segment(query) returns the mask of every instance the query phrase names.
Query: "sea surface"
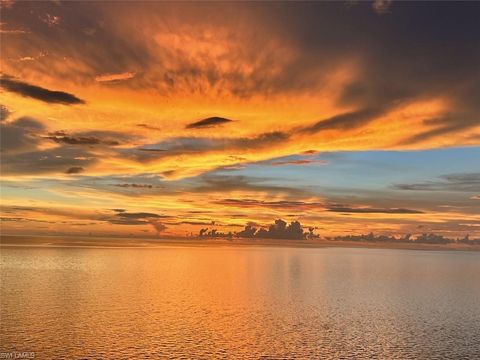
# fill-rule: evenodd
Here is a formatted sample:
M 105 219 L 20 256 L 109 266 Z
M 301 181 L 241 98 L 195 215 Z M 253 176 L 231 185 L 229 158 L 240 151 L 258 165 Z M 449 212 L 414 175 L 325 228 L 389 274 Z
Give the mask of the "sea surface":
M 203 247 L 173 246 L 144 248 L 0 247 L 1 266 L 0 353 L 20 352 L 38 359 L 394 359 L 480 359 L 480 256 L 479 252 L 332 248 L 308 248 L 212 245 Z

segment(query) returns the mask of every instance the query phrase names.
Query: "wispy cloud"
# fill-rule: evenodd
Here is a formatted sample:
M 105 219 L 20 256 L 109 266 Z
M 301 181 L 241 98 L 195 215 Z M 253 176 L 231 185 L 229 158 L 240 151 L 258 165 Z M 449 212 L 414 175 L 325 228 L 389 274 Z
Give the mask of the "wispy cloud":
M 96 82 L 110 82 L 121 81 L 131 79 L 135 77 L 136 73 L 134 72 L 121 72 L 123 73 L 107 74 L 98 75 L 94 78 Z
M 314 164 L 320 165 L 324 165 L 328 164 L 328 160 L 321 160 L 301 159 L 297 159 L 299 160 L 294 160 L 274 161 L 268 163 L 272 166 L 302 166 Z
M 458 174 L 452 174 L 444 175 L 435 180 L 416 183 L 412 183 L 398 184 L 394 185 L 395 188 L 400 190 L 417 191 L 449 191 L 472 192 L 480 191 L 480 173 L 460 173 Z
M 423 211 L 411 209 L 399 208 L 382 208 L 360 207 L 353 207 L 337 205 L 327 207 L 327 211 L 341 213 L 354 213 L 373 214 L 377 213 L 386 214 L 422 214 Z

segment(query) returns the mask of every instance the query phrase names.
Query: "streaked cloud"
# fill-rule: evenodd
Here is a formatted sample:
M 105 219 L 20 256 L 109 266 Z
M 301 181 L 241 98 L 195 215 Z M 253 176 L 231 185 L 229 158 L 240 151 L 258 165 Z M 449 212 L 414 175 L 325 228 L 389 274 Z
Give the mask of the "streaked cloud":
M 309 165 L 313 164 L 322 165 L 328 164 L 328 161 L 324 160 L 319 160 L 303 159 L 299 159 L 297 160 L 293 160 L 275 161 L 271 161 L 270 164 L 272 166 L 302 166 Z
M 480 191 L 480 173 L 462 173 L 458 174 L 452 174 L 444 175 L 437 179 L 423 182 L 407 184 L 396 184 L 395 187 L 400 190 L 417 191 L 451 191 L 474 192 Z
M 342 213 L 360 213 L 369 214 L 369 213 L 373 214 L 377 213 L 390 214 L 419 214 L 424 213 L 419 210 L 399 208 L 381 208 L 359 207 L 351 207 L 339 205 L 335 205 L 327 208 L 327 211 Z
M 131 136 L 122 132 L 106 131 L 92 131 L 80 132 L 73 134 L 66 133 L 65 131 L 57 131 L 49 133 L 42 138 L 47 139 L 59 144 L 78 145 L 102 145 L 113 146 L 124 145 L 133 139 Z
M 124 73 L 108 74 L 98 75 L 95 77 L 95 81 L 100 82 L 110 82 L 121 81 L 131 79 L 137 74 L 134 72 L 122 72 Z

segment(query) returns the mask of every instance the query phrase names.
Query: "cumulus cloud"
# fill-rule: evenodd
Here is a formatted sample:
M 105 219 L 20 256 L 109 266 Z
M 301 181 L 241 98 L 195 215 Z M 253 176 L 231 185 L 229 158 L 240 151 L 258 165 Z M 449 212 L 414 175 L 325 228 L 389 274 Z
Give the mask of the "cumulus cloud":
M 56 103 L 65 105 L 84 104 L 84 100 L 80 99 L 74 95 L 63 91 L 55 91 L 14 79 L 13 77 L 6 75 L 2 75 L 0 79 L 0 86 L 6 90 L 20 95 L 25 97 L 29 97 L 49 103 Z
M 236 236 L 243 238 L 253 238 L 276 239 L 298 239 L 296 240 L 304 239 L 307 235 L 302 228 L 301 223 L 297 221 L 293 221 L 287 225 L 287 223 L 281 219 L 276 219 L 273 224 L 268 227 L 268 229 L 261 228 L 257 231 L 254 224 L 247 224 L 244 230 L 236 233 Z

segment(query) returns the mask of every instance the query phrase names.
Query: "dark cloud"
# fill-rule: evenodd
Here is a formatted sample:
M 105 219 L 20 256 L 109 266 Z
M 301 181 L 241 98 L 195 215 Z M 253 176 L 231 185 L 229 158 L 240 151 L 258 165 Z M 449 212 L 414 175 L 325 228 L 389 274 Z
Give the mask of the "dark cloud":
M 480 96 L 480 73 L 477 65 L 480 61 L 480 48 L 471 45 L 476 42 L 480 33 L 477 23 L 480 7 L 447 2 L 439 6 L 418 7 L 413 3 L 403 3 L 389 8 L 395 15 L 378 17 L 368 9 L 369 4 L 361 3 L 349 9 L 339 10 L 341 4 L 323 3 L 287 4 L 274 11 L 289 15 L 289 25 L 285 25 L 285 33 L 303 49 L 305 56 L 312 59 L 322 57 L 340 60 L 350 58 L 359 60 L 358 75 L 343 89 L 337 104 L 356 109 L 345 116 L 341 114 L 330 119 L 322 125 L 322 121 L 304 130 L 318 131 L 349 124 L 359 128 L 399 105 L 415 101 L 429 100 L 436 97 L 447 98 L 451 104 L 449 114 L 438 123 L 426 122 L 433 128 L 417 138 L 413 128 L 411 142 L 417 142 L 427 137 L 432 138 L 473 128 L 478 121 L 480 110 L 477 100 Z M 388 2 L 375 2 L 375 7 L 384 9 Z M 446 43 L 452 51 L 447 55 L 444 50 Z M 407 29 L 403 28 L 405 23 L 411 24 Z M 337 26 L 341 23 L 350 26 Z M 412 29 L 421 29 L 420 33 Z
M 28 117 L 22 117 L 12 121 L 0 123 L 1 138 L 2 166 L 2 173 L 6 175 L 36 174 L 49 173 L 59 173 L 64 172 L 70 174 L 82 172 L 85 167 L 94 163 L 97 161 L 96 157 L 88 151 L 65 146 L 60 146 L 55 148 L 41 149 L 40 145 L 43 138 L 42 134 L 46 131 L 45 126 L 38 120 Z
M 18 126 L 26 129 L 38 131 L 43 130 L 45 127 L 41 122 L 33 118 L 29 117 L 21 117 L 14 121 L 15 122 L 11 122 L 8 124 Z
M 21 175 L 34 174 L 57 173 L 63 172 L 67 169 L 80 167 L 84 168 L 97 162 L 96 156 L 85 150 L 66 147 L 58 147 L 52 149 L 28 151 L 25 152 L 8 154 L 2 157 L 2 173 L 6 175 Z
M 39 142 L 39 133 L 44 130 L 44 126 L 42 123 L 35 119 L 27 117 L 22 117 L 13 121 L 0 123 L 1 138 L 1 142 L 0 144 L 2 153 L 10 153 L 22 151 L 27 151 L 35 149 Z
M 458 111 L 456 114 L 444 116 L 437 118 L 428 119 L 423 121 L 423 124 L 431 128 L 429 129 L 413 135 L 399 142 L 401 144 L 405 144 L 407 145 L 419 143 L 429 139 L 456 132 L 476 126 L 479 122 L 479 114 L 470 113 L 462 114 Z M 461 119 L 461 121 L 457 120 Z
M 59 144 L 74 145 L 86 145 L 91 146 L 95 145 L 114 146 L 124 145 L 135 138 L 131 135 L 120 132 L 112 131 L 95 131 L 79 132 L 71 134 L 67 133 L 64 131 L 56 131 L 50 133 L 46 136 L 44 138 Z
M 171 216 L 147 212 L 129 212 L 124 209 L 111 209 L 109 213 L 95 211 L 79 212 L 66 208 L 48 208 L 32 207 L 11 206 L 7 207 L 2 207 L 2 213 L 14 214 L 9 219 L 15 218 L 22 221 L 36 221 L 37 214 L 42 214 L 58 216 L 62 218 L 68 218 L 68 221 L 56 220 L 51 223 L 67 223 L 72 224 L 72 221 L 85 220 L 90 222 L 105 222 L 118 225 L 152 225 L 159 233 L 167 229 L 161 224 L 162 219 L 171 218 Z
M 58 222 L 54 221 L 51 221 L 36 219 L 27 218 L 23 217 L 2 217 L 4 216 L 0 217 L 0 221 L 2 222 L 6 221 L 18 223 L 19 222 L 34 222 L 45 223 L 54 224 Z
M 156 152 L 164 152 L 168 150 L 163 149 L 147 148 L 137 148 L 136 150 L 140 151 L 149 152 L 155 153 Z
M 59 136 L 54 136 L 50 135 L 45 137 L 45 138 L 53 141 L 57 143 L 61 143 L 73 145 L 96 145 L 100 143 L 100 139 L 93 137 L 81 137 Z M 115 142 L 111 145 L 118 145 L 118 142 Z
M 280 161 L 282 160 L 264 163 L 262 164 L 267 164 L 273 166 L 302 166 L 314 164 L 320 164 L 324 165 L 328 163 L 326 160 L 322 160 L 302 159 L 299 159 L 295 160 L 286 160 Z
M 213 222 L 211 221 L 193 221 L 185 220 L 187 221 L 182 221 L 177 223 L 179 224 L 196 225 L 205 226 L 205 225 L 209 226 L 210 225 L 215 225 L 211 223 Z M 213 223 L 215 223 L 214 221 Z
M 290 201 L 286 200 L 276 201 L 268 201 L 252 199 L 224 199 L 215 201 L 216 205 L 217 204 L 239 208 L 257 208 L 284 209 L 293 209 L 301 211 L 303 210 L 320 209 L 324 209 L 324 204 L 319 202 Z
M 325 119 L 319 121 L 310 126 L 304 127 L 298 130 L 301 133 L 306 133 L 311 134 L 328 130 L 342 130 L 344 131 L 357 128 L 358 127 L 363 126 L 370 121 L 374 120 L 378 116 L 384 113 L 385 109 L 380 107 L 381 108 L 368 108 L 338 115 Z
M 4 105 L 0 105 L 0 121 L 4 121 L 5 120 L 9 117 L 11 113 L 9 109 L 5 106 Z
M 159 127 L 148 124 L 141 123 L 143 124 L 138 124 L 135 126 L 139 127 L 149 130 L 153 130 L 158 131 L 163 130 Z
M 144 212 L 137 212 L 131 213 L 123 211 L 122 212 L 118 212 L 117 216 L 121 218 L 135 219 L 154 218 L 165 218 L 170 216 L 163 215 L 159 215 L 154 213 Z
M 439 124 L 432 124 L 422 137 L 436 137 L 473 128 L 480 112 L 478 104 L 480 77 L 480 48 L 476 46 L 480 32 L 478 25 L 479 4 L 446 2 L 419 7 L 415 2 L 393 3 L 389 0 L 376 0 L 346 7 L 343 2 L 307 2 L 211 4 L 146 2 L 134 7 L 126 1 L 113 7 L 107 2 L 69 2 L 60 6 L 47 2 L 40 3 L 20 2 L 5 10 L 11 28 L 27 29 L 34 35 L 9 37 L 7 46 L 1 46 L 5 59 L 19 59 L 19 49 L 31 49 L 32 54 L 47 50 L 56 56 L 46 56 L 29 64 L 30 70 L 47 75 L 54 67 L 59 78 L 70 78 L 78 84 L 90 82 L 95 74 L 138 72 L 128 83 L 134 89 L 155 88 L 161 95 L 168 95 L 177 90 L 191 94 L 224 94 L 244 98 L 260 95 L 306 93 L 314 94 L 328 86 L 329 75 L 343 64 L 354 61 L 356 66 L 354 78 L 345 86 L 337 100 L 338 105 L 349 110 L 347 114 L 339 114 L 305 128 L 305 133 L 332 129 L 343 130 L 363 126 L 398 104 L 447 97 L 453 111 Z M 225 46 L 225 51 L 206 53 L 194 57 L 188 50 L 189 43 Z M 153 48 L 145 35 L 151 28 L 167 37 L 173 33 L 179 46 L 159 40 Z M 62 18 L 60 25 L 52 27 L 39 20 L 38 12 Z M 78 60 L 81 65 L 73 75 L 70 67 L 62 66 L 65 58 Z M 135 25 L 135 18 L 143 18 L 144 24 L 140 30 Z M 211 39 L 202 34 L 213 32 L 220 37 Z M 411 142 L 424 141 L 413 132 Z M 6 61 L 12 70 L 17 64 Z M 162 28 L 165 18 L 169 25 Z M 88 38 L 89 47 L 83 46 Z
M 394 214 L 422 214 L 423 211 L 401 208 L 380 208 L 360 207 L 338 206 L 329 206 L 326 210 L 331 212 L 346 213 L 371 213 Z
M 143 212 L 137 212 L 117 211 L 122 209 L 116 209 L 113 217 L 106 218 L 105 220 L 113 224 L 122 225 L 133 225 L 158 224 L 159 219 L 169 218 L 172 216 L 164 215 L 160 215 L 155 213 Z
M 406 184 L 397 184 L 393 187 L 400 190 L 419 191 L 448 191 L 471 192 L 476 192 L 480 191 L 480 173 L 460 173 L 458 174 L 450 174 L 441 176 L 437 180 Z
M 166 226 L 161 222 L 157 220 L 154 220 L 150 219 L 150 223 L 156 231 L 157 232 L 157 236 L 159 235 L 167 229 L 167 226 Z
M 344 205 L 327 204 L 320 202 L 296 201 L 283 200 L 279 201 L 274 201 L 250 199 L 224 199 L 215 201 L 216 204 L 241 208 L 265 208 L 283 210 L 294 210 L 301 211 L 314 210 L 345 213 L 374 213 L 397 214 L 419 214 L 423 213 L 422 211 L 402 208 L 384 208 L 362 207 L 356 207 Z
M 155 186 L 150 184 L 145 184 L 127 183 L 123 183 L 121 184 L 115 184 L 113 185 L 119 187 L 124 188 L 128 188 L 145 189 L 151 189 Z
M 71 167 L 66 170 L 66 173 L 69 174 L 76 174 L 84 172 L 86 170 L 83 167 L 79 166 L 74 166 L 76 167 Z
M 84 100 L 80 99 L 74 95 L 66 92 L 58 91 L 54 91 L 34 85 L 18 80 L 4 74 L 0 79 L 0 86 L 6 90 L 23 96 L 32 98 L 49 103 L 55 103 L 67 105 L 84 104 Z
M 187 125 L 186 128 L 190 129 L 209 128 L 210 128 L 225 124 L 234 121 L 229 119 L 220 117 L 210 117 L 205 119 L 197 121 Z

